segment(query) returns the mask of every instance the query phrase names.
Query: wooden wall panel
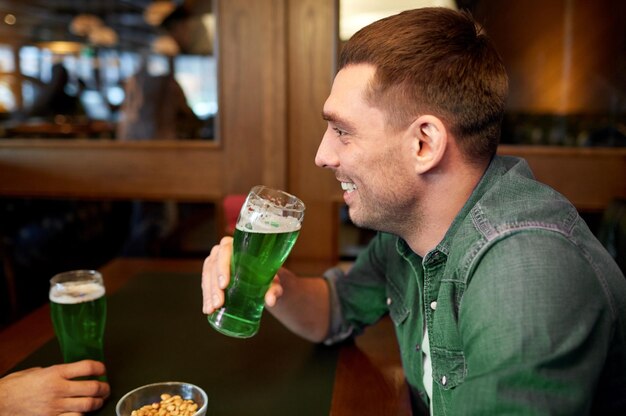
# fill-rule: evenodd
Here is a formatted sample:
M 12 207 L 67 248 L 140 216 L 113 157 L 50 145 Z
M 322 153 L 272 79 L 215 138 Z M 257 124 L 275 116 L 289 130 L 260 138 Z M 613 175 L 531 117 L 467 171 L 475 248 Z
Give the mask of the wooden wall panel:
M 117 199 L 139 199 L 156 200 L 171 199 L 189 201 L 216 201 L 221 195 L 222 176 L 219 149 L 214 146 L 183 145 L 177 142 L 127 143 L 117 143 L 106 141 L 44 141 L 26 139 L 0 141 L 0 194 L 18 196 Z
M 304 224 L 298 241 L 290 258 L 291 263 L 297 263 L 308 272 L 317 273 L 324 271 L 320 264 L 332 264 L 337 258 L 337 236 L 338 214 L 333 197 L 333 190 L 339 187 L 331 172 L 314 166 L 314 158 L 320 141 L 326 127 L 326 123 L 321 116 L 323 105 L 330 91 L 335 69 L 335 57 L 337 41 L 337 0 L 288 0 L 288 70 L 289 78 L 288 89 L 289 187 L 290 191 L 302 198 L 307 205 Z M 317 264 L 317 269 L 308 269 L 306 263 Z
M 286 117 L 285 8 L 285 0 L 252 1 L 248 0 L 228 0 L 219 2 L 218 16 L 218 38 L 219 46 L 218 59 L 220 71 L 220 135 L 223 139 L 224 154 L 222 167 L 225 176 L 223 186 L 224 193 L 246 193 L 253 185 L 262 184 L 282 188 L 286 187 L 287 168 Z
M 626 148 L 578 148 L 535 146 L 500 146 L 498 153 L 522 157 L 527 160 L 536 178 L 540 181 L 549 185 L 564 195 L 576 206 L 579 211 L 592 212 L 598 212 L 604 210 L 613 199 L 620 198 L 626 199 Z

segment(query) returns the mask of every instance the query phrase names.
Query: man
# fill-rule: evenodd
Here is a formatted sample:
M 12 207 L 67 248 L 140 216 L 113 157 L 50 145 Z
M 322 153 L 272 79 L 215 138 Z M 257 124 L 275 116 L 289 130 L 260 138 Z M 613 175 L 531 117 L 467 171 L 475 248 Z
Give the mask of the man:
M 82 414 L 100 408 L 111 392 L 108 383 L 95 380 L 72 380 L 78 377 L 93 376 L 100 376 L 105 374 L 105 368 L 102 363 L 89 360 L 84 360 L 78 362 L 58 365 L 42 368 L 33 368 L 9 374 L 0 379 L 0 416 L 26 416 L 30 415 L 34 416 Z
M 429 8 L 409 11 L 376 22 L 354 35 L 345 46 L 331 92 L 322 110 L 328 125 L 315 159 L 317 165 L 333 170 L 342 187 L 353 223 L 380 231 L 347 275 L 332 269 L 322 278 L 300 279 L 282 269 L 265 297 L 269 310 L 291 330 L 313 341 L 335 342 L 357 334 L 388 313 L 393 321 L 415 410 L 426 405 L 434 415 L 549 414 L 609 414 L 626 412 L 626 280 L 567 199 L 535 180 L 523 159 L 495 156 L 508 86 L 505 70 L 496 51 L 468 14 L 445 9 Z M 203 268 L 204 313 L 209 313 L 221 305 L 228 280 L 232 240 L 225 238 L 212 251 Z

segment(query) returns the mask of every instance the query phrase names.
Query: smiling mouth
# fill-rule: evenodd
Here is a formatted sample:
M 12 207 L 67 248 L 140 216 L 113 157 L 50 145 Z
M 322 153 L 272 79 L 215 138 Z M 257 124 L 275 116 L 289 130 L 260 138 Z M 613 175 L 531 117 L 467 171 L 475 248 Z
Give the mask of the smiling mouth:
M 357 190 L 357 186 L 353 183 L 349 182 L 341 182 L 341 189 L 349 193 L 353 192 L 353 191 Z

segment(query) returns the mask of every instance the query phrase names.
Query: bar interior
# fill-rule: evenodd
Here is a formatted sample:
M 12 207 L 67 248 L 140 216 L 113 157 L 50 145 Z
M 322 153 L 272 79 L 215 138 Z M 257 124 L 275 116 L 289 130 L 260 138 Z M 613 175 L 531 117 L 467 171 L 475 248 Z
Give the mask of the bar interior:
M 202 318 L 199 281 L 203 260 L 223 235 L 231 233 L 243 196 L 255 185 L 263 184 L 295 194 L 306 203 L 306 221 L 285 266 L 303 275 L 319 275 L 334 265 L 350 266 L 375 233 L 352 225 L 334 174 L 313 164 L 326 124 L 320 113 L 332 85 L 342 44 L 359 28 L 382 17 L 428 3 L 469 10 L 493 40 L 508 70 L 510 89 L 498 154 L 525 157 L 537 178 L 567 196 L 625 273 L 626 259 L 626 3 L 622 0 L 459 0 L 455 1 L 257 0 L 0 0 L 0 358 L 0 374 L 32 365 L 49 365 L 59 358 L 48 310 L 49 278 L 63 271 L 78 269 L 101 270 L 110 295 L 110 321 L 124 327 L 125 313 L 111 308 L 130 308 L 132 296 L 139 296 L 141 308 L 154 308 L 156 318 L 174 327 L 194 314 Z M 228 364 L 212 363 L 219 376 L 235 384 L 249 376 L 250 382 L 265 383 L 264 371 L 285 375 L 248 398 L 261 414 L 323 414 L 332 408 L 331 414 L 411 414 L 408 394 L 391 322 L 384 320 L 351 345 L 325 350 L 296 338 L 265 315 L 267 329 L 247 347 L 258 351 L 249 358 L 240 343 L 218 344 L 205 319 L 197 330 L 190 324 L 180 327 L 185 337 L 211 354 L 236 354 L 242 367 L 229 374 Z M 194 357 L 178 371 L 174 361 L 157 374 L 146 369 L 160 350 L 143 356 L 129 349 L 127 357 L 118 344 L 134 333 L 131 328 L 109 338 L 111 385 L 124 377 L 114 369 L 135 366 L 147 376 L 136 374 L 113 388 L 114 402 L 133 387 L 162 377 L 185 378 L 209 390 L 209 403 L 215 399 L 214 414 L 248 414 L 244 407 L 225 408 L 219 397 L 236 400 L 236 396 L 197 374 L 204 351 L 189 346 L 173 348 L 172 354 Z M 279 406 L 263 396 L 287 394 L 314 404 L 316 395 L 325 399 L 304 413 L 295 402 Z M 277 366 L 244 364 L 271 351 L 290 357 Z M 173 300 L 172 313 L 164 311 L 167 294 L 176 290 L 175 279 L 180 279 L 189 304 Z M 160 297 L 156 305 L 141 295 L 153 278 L 159 288 L 145 294 Z M 141 327 L 152 325 L 134 306 L 132 322 Z M 364 400 L 357 386 L 365 380 L 373 387 L 372 397 Z

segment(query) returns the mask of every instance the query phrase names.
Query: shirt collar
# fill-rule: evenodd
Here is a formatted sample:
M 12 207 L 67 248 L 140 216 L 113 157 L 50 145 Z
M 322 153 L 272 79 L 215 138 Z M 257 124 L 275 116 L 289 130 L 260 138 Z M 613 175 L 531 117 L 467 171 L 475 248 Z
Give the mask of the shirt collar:
M 526 161 L 517 157 L 496 155 L 492 159 L 479 182 L 461 210 L 459 212 L 442 240 L 433 251 L 440 251 L 448 255 L 450 246 L 459 228 L 471 211 L 479 202 L 483 197 L 507 172 L 514 171 L 519 174 L 526 177 L 533 177 L 532 173 Z
M 530 169 L 525 161 L 519 158 L 507 156 L 499 156 L 497 155 L 493 157 L 483 175 L 468 199 L 453 221 L 440 243 L 423 257 L 426 263 L 432 259 L 436 259 L 441 256 L 438 253 L 448 256 L 451 244 L 459 228 L 472 209 L 481 199 L 488 190 L 508 171 L 512 169 L 518 170 L 525 176 L 532 176 Z M 416 255 L 404 240 L 399 237 L 396 244 L 396 249 L 399 254 L 405 257 L 412 255 Z

